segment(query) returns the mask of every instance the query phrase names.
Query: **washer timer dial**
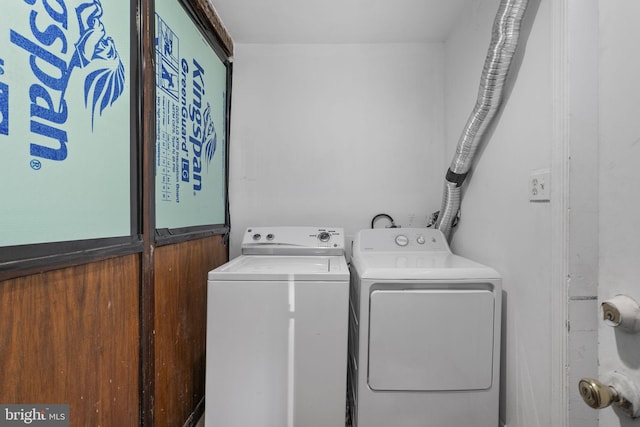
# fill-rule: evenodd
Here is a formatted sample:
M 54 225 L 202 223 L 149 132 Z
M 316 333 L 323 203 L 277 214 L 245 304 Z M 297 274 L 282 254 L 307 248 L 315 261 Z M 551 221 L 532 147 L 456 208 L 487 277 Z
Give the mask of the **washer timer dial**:
M 331 236 L 329 232 L 323 231 L 324 232 L 320 232 L 317 237 L 320 241 L 325 243 L 329 241 L 331 238 Z

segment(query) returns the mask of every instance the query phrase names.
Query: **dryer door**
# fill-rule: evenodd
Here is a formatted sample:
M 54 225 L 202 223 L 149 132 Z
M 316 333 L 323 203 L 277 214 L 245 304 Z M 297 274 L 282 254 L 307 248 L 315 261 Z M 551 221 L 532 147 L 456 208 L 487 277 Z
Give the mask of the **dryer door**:
M 370 296 L 370 309 L 368 379 L 369 385 L 373 390 L 422 391 L 469 390 L 489 389 L 492 385 L 492 365 L 494 342 L 494 294 L 490 289 L 412 289 L 374 290 Z

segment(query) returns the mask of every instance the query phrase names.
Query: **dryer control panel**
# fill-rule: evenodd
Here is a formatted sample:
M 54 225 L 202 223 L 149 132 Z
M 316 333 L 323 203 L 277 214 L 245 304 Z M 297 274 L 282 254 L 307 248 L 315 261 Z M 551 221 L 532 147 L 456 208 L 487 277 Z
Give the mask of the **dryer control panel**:
M 251 254 L 258 255 L 343 255 L 345 246 L 344 233 L 343 228 L 329 227 L 306 227 L 292 226 L 290 227 L 249 227 L 245 232 L 242 240 L 241 249 L 242 254 L 247 255 Z
M 363 230 L 359 233 L 354 242 L 354 253 L 359 252 L 403 252 L 407 251 L 414 252 L 451 252 L 443 234 L 438 229 L 418 228 L 390 228 L 388 229 L 379 229 Z

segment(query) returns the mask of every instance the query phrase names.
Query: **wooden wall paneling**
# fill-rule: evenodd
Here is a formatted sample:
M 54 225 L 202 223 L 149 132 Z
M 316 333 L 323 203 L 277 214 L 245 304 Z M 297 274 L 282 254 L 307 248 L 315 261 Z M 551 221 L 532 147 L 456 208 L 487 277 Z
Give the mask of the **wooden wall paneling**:
M 223 50 L 226 56 L 233 57 L 234 53 L 234 43 L 232 38 L 213 6 L 209 0 L 190 0 L 189 2 L 194 8 L 198 16 L 204 17 L 201 22 L 205 28 L 213 33 Z
M 193 414 L 197 416 L 201 413 L 205 390 L 206 319 L 207 272 L 227 261 L 227 251 L 221 235 L 176 244 L 158 247 L 154 252 L 155 278 L 155 387 L 154 414 L 155 426 L 182 426 Z
M 141 9 L 140 24 L 140 48 L 139 55 L 141 63 L 141 81 L 140 86 L 143 92 L 141 101 L 141 121 L 138 125 L 141 131 L 142 158 L 141 163 L 142 170 L 140 177 L 142 187 L 140 204 L 142 228 L 143 247 L 142 278 L 140 311 L 141 325 L 141 388 L 140 392 L 141 406 L 141 426 L 154 426 L 155 361 L 154 350 L 155 346 L 154 325 L 155 304 L 154 299 L 154 258 L 153 254 L 155 230 L 155 165 L 154 153 L 156 144 L 155 123 L 155 105 L 156 101 L 155 82 L 155 0 L 140 0 Z
M 134 426 L 139 424 L 139 314 L 140 256 L 135 254 L 0 282 L 0 394 L 0 402 L 22 404 L 36 403 L 47 404 L 70 404 L 70 426 Z

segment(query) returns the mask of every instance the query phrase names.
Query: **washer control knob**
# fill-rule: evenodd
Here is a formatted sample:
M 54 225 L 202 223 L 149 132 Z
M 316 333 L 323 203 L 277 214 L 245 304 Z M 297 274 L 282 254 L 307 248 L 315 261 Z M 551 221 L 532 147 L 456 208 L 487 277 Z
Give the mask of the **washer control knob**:
M 256 233 L 251 237 L 255 240 L 255 241 L 260 240 L 262 236 L 260 235 L 262 234 Z
M 268 234 L 267 234 L 266 238 L 268 241 L 272 241 L 274 238 L 274 234 L 270 233 Z
M 418 244 L 422 245 L 425 244 L 426 241 L 424 237 L 425 236 L 419 235 L 416 240 Z
M 329 241 L 331 237 L 330 233 L 323 231 L 318 234 L 318 240 L 320 240 L 322 242 L 327 242 Z
M 402 247 L 407 246 L 409 242 L 409 238 L 405 235 L 401 234 L 396 236 L 395 241 L 397 245 Z

